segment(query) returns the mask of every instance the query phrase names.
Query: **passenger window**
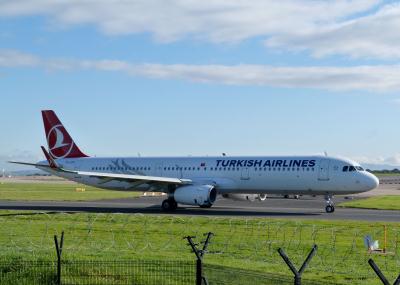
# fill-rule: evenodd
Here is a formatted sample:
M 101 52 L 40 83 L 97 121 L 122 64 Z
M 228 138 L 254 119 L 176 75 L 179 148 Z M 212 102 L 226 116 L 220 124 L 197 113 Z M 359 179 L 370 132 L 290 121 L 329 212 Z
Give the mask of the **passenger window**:
M 343 168 L 343 172 L 347 172 L 348 170 L 348 166 L 344 166 Z

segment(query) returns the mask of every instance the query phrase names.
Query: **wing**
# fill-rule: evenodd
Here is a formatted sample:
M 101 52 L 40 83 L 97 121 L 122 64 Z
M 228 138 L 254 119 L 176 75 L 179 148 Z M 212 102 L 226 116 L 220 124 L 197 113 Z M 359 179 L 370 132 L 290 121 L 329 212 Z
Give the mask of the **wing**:
M 131 186 L 132 189 L 144 185 L 148 187 L 148 191 L 159 191 L 164 192 L 167 185 L 174 185 L 179 186 L 187 184 L 192 184 L 192 181 L 188 179 L 182 179 L 170 177 L 164 177 L 150 176 L 129 174 L 107 173 L 94 172 L 82 171 L 71 171 L 63 169 L 62 171 L 76 174 L 81 176 L 92 177 L 97 178 L 101 180 L 99 183 L 100 185 L 113 181 L 128 182 Z
M 172 185 L 179 185 L 192 184 L 192 180 L 169 177 L 146 176 L 144 175 L 121 174 L 117 173 L 107 173 L 84 171 L 75 171 L 62 168 L 59 167 L 55 168 L 53 167 L 55 166 L 39 164 L 22 162 L 9 161 L 9 163 L 13 163 L 17 164 L 28 165 L 38 167 L 44 167 L 49 168 L 55 171 L 74 174 L 82 176 L 99 178 L 101 180 L 100 184 L 104 184 L 111 181 L 116 181 L 127 182 L 131 184 L 133 189 L 134 188 L 144 184 L 158 188 L 171 184 Z
M 149 182 L 153 183 L 170 184 L 175 184 L 180 185 L 185 184 L 189 184 L 193 181 L 186 179 L 173 178 L 165 177 L 150 176 L 140 175 L 125 174 L 109 173 L 91 172 L 83 171 L 69 171 L 65 170 L 63 171 L 74 173 L 83 176 L 100 178 L 106 180 L 107 182 L 113 180 L 129 182 L 141 182 L 145 183 Z
M 40 167 L 53 168 L 49 165 L 40 164 L 34 163 L 22 162 L 12 161 L 8 161 L 8 163 L 23 165 L 38 167 Z

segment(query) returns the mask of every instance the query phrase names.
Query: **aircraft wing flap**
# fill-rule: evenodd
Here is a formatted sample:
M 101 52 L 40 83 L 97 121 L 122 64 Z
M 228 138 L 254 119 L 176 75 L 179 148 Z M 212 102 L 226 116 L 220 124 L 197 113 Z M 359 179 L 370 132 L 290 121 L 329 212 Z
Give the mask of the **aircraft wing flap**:
M 182 180 L 177 178 L 161 177 L 154 176 L 136 175 L 129 174 L 107 173 L 93 172 L 77 171 L 72 171 L 78 175 L 87 176 L 101 178 L 103 178 L 109 181 L 114 180 L 124 181 L 128 182 L 143 181 L 143 183 L 150 182 L 155 182 L 169 184 L 185 184 L 191 182 L 188 180 Z

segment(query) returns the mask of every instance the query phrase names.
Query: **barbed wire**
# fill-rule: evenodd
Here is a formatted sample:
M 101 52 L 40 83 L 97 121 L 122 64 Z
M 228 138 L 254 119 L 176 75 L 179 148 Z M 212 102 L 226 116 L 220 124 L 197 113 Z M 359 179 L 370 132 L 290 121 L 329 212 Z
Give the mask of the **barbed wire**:
M 373 277 L 373 273 L 366 265 L 370 255 L 364 245 L 364 236 L 369 235 L 383 243 L 383 223 L 369 225 L 365 223 L 354 223 L 350 225 L 338 222 L 315 224 L 311 221 L 286 221 L 270 219 L 250 219 L 184 216 L 153 216 L 138 214 L 130 215 L 120 214 L 28 213 L 24 215 L 0 215 L 0 249 L 2 258 L 11 257 L 53 259 L 55 254 L 53 239 L 54 234 L 60 234 L 63 229 L 66 234 L 65 253 L 66 257 L 93 258 L 103 258 L 162 257 L 191 259 L 192 255 L 181 238 L 188 234 L 201 237 L 204 232 L 212 231 L 216 234 L 210 246 L 210 251 L 219 253 L 207 256 L 207 262 L 218 264 L 238 264 L 263 268 L 266 264 L 284 267 L 276 251 L 281 246 L 296 263 L 300 264 L 314 243 L 319 245 L 319 250 L 310 266 L 310 270 L 339 274 L 354 274 Z M 393 224 L 388 226 L 388 255 L 373 255 L 385 271 L 395 273 L 400 264 L 400 227 Z

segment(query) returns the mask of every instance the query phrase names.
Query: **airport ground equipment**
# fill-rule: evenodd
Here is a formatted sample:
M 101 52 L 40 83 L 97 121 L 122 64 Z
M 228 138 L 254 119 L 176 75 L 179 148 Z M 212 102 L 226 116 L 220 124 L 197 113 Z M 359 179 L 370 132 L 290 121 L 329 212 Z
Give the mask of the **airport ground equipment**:
M 380 269 L 372 259 L 369 259 L 368 262 L 369 264 L 372 268 L 376 274 L 382 282 L 385 285 L 390 285 L 390 283 L 389 282 Z M 399 275 L 393 284 L 394 285 L 400 285 L 400 273 Z
M 188 245 L 190 245 L 197 258 L 196 265 L 196 285 L 208 285 L 208 281 L 207 281 L 206 277 L 203 276 L 203 259 L 204 255 L 207 251 L 208 246 L 210 242 L 211 238 L 214 234 L 210 232 L 205 235 L 207 235 L 206 239 L 203 243 L 203 248 L 201 249 L 198 248 L 199 244 L 196 244 L 193 240 L 196 236 L 189 236 L 185 237 L 189 243 Z
M 314 245 L 300 269 L 301 270 L 297 270 L 293 263 L 291 261 L 282 248 L 279 248 L 278 251 L 280 255 L 294 275 L 294 285 L 301 285 L 301 278 L 303 273 L 307 267 L 309 263 L 313 257 L 315 255 L 318 248 L 317 245 Z

